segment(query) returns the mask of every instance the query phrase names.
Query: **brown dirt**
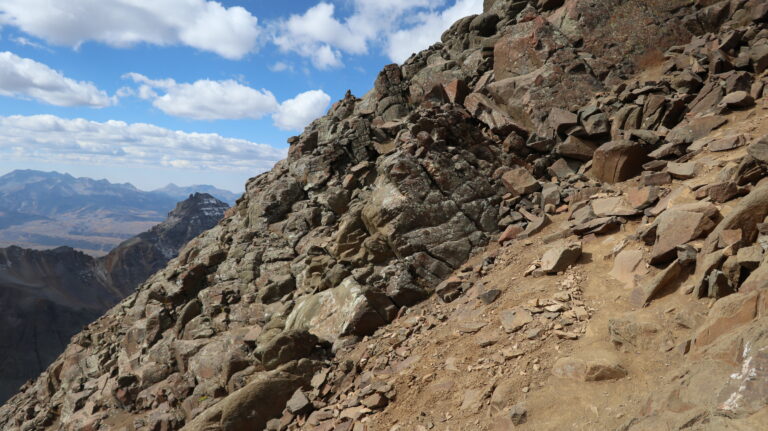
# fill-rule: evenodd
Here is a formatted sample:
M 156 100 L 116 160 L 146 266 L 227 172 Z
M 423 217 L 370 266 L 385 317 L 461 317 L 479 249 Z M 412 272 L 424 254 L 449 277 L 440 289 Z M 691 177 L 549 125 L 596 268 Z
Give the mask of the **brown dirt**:
M 685 319 L 700 323 L 712 300 L 695 300 L 682 289 L 654 301 L 646 308 L 635 312 L 627 300 L 631 290 L 609 275 L 613 264 L 612 250 L 623 241 L 630 241 L 627 247 L 650 252 L 650 247 L 629 238 L 641 223 L 634 220 L 612 235 L 583 239 L 583 257 L 574 268 L 554 276 L 525 277 L 523 272 L 552 245 L 543 243 L 544 238 L 562 228 L 566 215 L 557 215 L 544 231 L 531 239 L 514 241 L 503 247 L 494 244 L 455 273 L 474 280 L 474 287 L 453 303 L 447 304 L 433 298 L 411 309 L 403 316 L 339 357 L 362 363 L 396 388 L 397 397 L 385 410 L 362 420 L 370 430 L 497 430 L 510 429 L 497 416 L 490 399 L 495 388 L 502 384 L 511 388 L 504 406 L 524 403 L 528 412 L 528 421 L 514 429 L 527 430 L 611 430 L 619 428 L 649 404 L 649 395 L 674 382 L 669 370 L 681 365 L 687 359 L 676 347 L 683 341 L 691 338 L 696 328 L 687 328 L 679 323 Z M 569 285 L 582 294 L 580 300 L 572 301 L 571 306 L 584 305 L 590 313 L 589 319 L 564 329 L 579 335 L 578 340 L 560 339 L 550 331 L 558 321 L 537 317 L 534 322 L 516 333 L 507 334 L 500 325 L 499 313 L 503 310 L 547 300 L 564 291 Z M 552 366 L 558 358 L 599 349 L 614 351 L 629 374 L 625 379 L 603 382 L 580 382 L 552 376 Z M 632 312 L 659 324 L 662 329 L 651 348 L 626 352 L 617 351 L 609 341 L 608 320 Z M 729 115 L 729 124 L 712 133 L 713 139 L 742 132 L 754 138 L 768 134 L 768 100 L 762 99 L 754 109 Z M 743 156 L 746 150 L 742 148 L 717 154 L 705 151 L 693 158 L 703 167 L 698 177 L 685 182 L 675 181 L 673 188 L 693 187 L 711 181 L 725 164 Z M 499 289 L 502 295 L 493 303 L 487 306 L 477 299 L 477 294 L 490 289 Z M 488 256 L 496 256 L 495 264 L 486 274 L 477 271 Z M 527 330 L 537 327 L 547 330 L 533 341 L 526 338 Z M 634 184 L 629 182 L 615 186 L 619 191 Z M 733 201 L 719 207 L 726 214 Z M 649 266 L 649 278 L 659 271 Z M 485 325 L 475 333 L 475 323 Z M 468 401 L 473 395 L 478 401 L 473 404 Z

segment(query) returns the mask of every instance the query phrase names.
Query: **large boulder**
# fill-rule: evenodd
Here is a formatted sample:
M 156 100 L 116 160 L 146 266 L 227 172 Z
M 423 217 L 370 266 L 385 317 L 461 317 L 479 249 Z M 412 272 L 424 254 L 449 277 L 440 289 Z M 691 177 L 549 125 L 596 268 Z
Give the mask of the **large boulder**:
M 286 320 L 286 329 L 291 330 L 305 329 L 323 340 L 334 342 L 344 335 L 369 335 L 377 328 L 389 322 L 393 316 L 394 304 L 381 295 L 374 296 L 370 293 L 366 294 L 365 289 L 352 277 L 348 277 L 338 286 L 300 299 Z
M 185 431 L 248 431 L 265 429 L 267 422 L 271 419 L 280 415 L 288 401 L 296 390 L 308 384 L 312 374 L 312 365 L 308 362 L 294 362 L 269 373 L 260 374 L 246 386 L 231 394 L 212 407 L 207 409 L 180 430 Z
M 649 149 L 647 145 L 641 143 L 623 140 L 607 142 L 595 150 L 593 157 L 592 175 L 600 181 L 608 183 L 614 183 L 626 180 L 640 174 L 643 170 L 642 165 L 649 161 L 648 153 Z
M 268 370 L 272 370 L 277 368 L 282 365 L 291 361 L 307 357 L 314 351 L 315 346 L 318 342 L 318 338 L 305 330 L 288 330 L 271 339 L 263 346 L 259 346 L 263 366 Z

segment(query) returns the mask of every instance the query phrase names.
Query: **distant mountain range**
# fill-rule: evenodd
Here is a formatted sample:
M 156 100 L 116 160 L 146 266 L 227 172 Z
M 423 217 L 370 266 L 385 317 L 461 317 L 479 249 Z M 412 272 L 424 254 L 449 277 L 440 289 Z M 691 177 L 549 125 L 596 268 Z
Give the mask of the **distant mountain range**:
M 196 185 L 184 187 L 177 186 L 176 184 L 171 183 L 162 188 L 154 190 L 153 192 L 163 194 L 174 198 L 178 200 L 186 199 L 190 195 L 196 193 L 206 193 L 232 206 L 241 195 L 227 190 L 220 189 L 210 185 Z
M 167 213 L 174 208 L 175 204 L 195 193 L 207 193 L 231 205 L 239 196 L 234 193 L 207 185 L 180 187 L 174 184 L 152 191 L 143 191 L 128 183 L 116 184 L 108 181 L 74 177 L 68 174 L 30 170 L 17 170 L 0 177 L 0 247 L 14 245 L 35 249 L 49 249 L 61 246 L 69 246 L 95 256 L 103 255 L 123 241 L 146 230 L 163 221 Z
M 73 335 L 129 294 L 152 274 L 166 265 L 188 241 L 217 224 L 229 206 L 208 194 L 194 194 L 176 206 L 165 221 L 149 230 L 124 242 L 102 258 L 95 258 L 68 247 L 39 251 L 13 247 L 0 249 L 0 367 L 0 404 L 16 391 L 21 384 L 40 373 L 61 353 Z M 78 183 L 102 186 L 98 183 L 80 179 Z M 112 190 L 123 187 L 130 196 L 132 188 L 118 185 Z

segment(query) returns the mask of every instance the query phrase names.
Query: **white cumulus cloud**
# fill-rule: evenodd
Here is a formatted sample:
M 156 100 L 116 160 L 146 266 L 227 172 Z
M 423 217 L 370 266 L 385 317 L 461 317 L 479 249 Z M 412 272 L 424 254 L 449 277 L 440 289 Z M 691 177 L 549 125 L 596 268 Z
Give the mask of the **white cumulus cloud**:
M 312 90 L 280 103 L 270 91 L 264 89 L 258 90 L 232 80 L 219 81 L 207 80 L 199 80 L 192 83 L 178 83 L 172 79 L 152 79 L 137 73 L 129 73 L 124 76 L 140 85 L 137 90 L 123 90 L 120 94 L 135 95 L 146 100 L 152 100 L 153 105 L 168 115 L 199 120 L 244 119 L 258 119 L 271 114 L 277 127 L 287 130 L 300 130 L 317 117 L 323 114 L 331 99 L 329 95 L 321 90 Z
M 55 163 L 80 163 L 96 165 L 164 166 L 200 170 L 239 171 L 250 172 L 267 170 L 275 163 L 285 157 L 285 150 L 240 139 L 226 138 L 216 134 L 190 133 L 166 129 L 154 125 L 140 123 L 130 124 L 120 121 L 95 122 L 83 119 L 66 119 L 50 115 L 0 117 L 0 158 Z
M 276 111 L 279 105 L 274 95 L 265 89 L 257 90 L 239 83 L 233 80 L 217 81 L 207 80 L 199 80 L 192 83 L 178 83 L 171 79 L 153 80 L 135 72 L 124 75 L 140 85 L 138 95 L 143 99 L 153 100 L 153 105 L 168 115 L 199 120 L 240 119 L 248 118 L 258 119 Z M 165 92 L 161 96 L 154 90 Z
M 321 2 L 307 10 L 304 14 L 292 16 L 273 25 L 273 41 L 283 52 L 292 52 L 309 59 L 317 69 L 328 69 L 343 66 L 343 54 L 354 55 L 368 54 L 371 45 L 378 44 L 390 59 L 401 63 L 413 52 L 423 49 L 438 41 L 442 33 L 456 20 L 465 16 L 482 12 L 483 0 L 451 0 L 450 5 L 444 0 L 352 0 L 352 13 L 344 18 L 338 17 L 334 4 Z
M 0 95 L 19 98 L 32 99 L 52 105 L 69 107 L 74 106 L 83 106 L 101 108 L 112 105 L 115 101 L 107 93 L 97 88 L 93 83 L 73 80 L 46 65 L 30 59 L 20 57 L 10 52 L 0 52 Z
M 421 13 L 414 17 L 416 24 L 410 27 L 396 31 L 388 35 L 385 49 L 389 58 L 395 62 L 401 63 L 408 59 L 412 54 L 428 47 L 439 40 L 443 32 L 447 29 L 456 21 L 466 16 L 482 12 L 482 0 L 457 0 L 453 6 L 439 13 Z
M 273 115 L 274 124 L 279 128 L 285 130 L 300 130 L 315 119 L 323 115 L 327 107 L 331 100 L 330 96 L 324 92 L 319 90 L 313 90 L 297 95 L 295 98 L 284 101 Z
M 76 47 L 88 41 L 95 41 L 118 47 L 132 46 L 138 43 L 147 43 L 159 45 L 186 45 L 200 50 L 212 52 L 229 59 L 240 59 L 256 48 L 261 30 L 257 18 L 241 6 L 227 7 L 216 1 L 197 0 L 0 0 L 0 25 L 14 26 L 29 34 L 53 44 Z

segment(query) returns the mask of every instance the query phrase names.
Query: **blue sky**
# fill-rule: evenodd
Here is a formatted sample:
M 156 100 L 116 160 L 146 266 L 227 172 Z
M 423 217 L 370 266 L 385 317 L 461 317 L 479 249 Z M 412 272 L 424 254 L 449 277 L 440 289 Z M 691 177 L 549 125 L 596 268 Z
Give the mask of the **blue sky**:
M 378 71 L 389 62 L 402 63 L 410 54 L 438 41 L 441 33 L 456 19 L 482 10 L 482 0 L 362 0 L 269 2 L 262 0 L 65 0 L 0 0 L 0 175 L 14 169 L 52 170 L 134 184 L 148 190 L 173 182 L 182 185 L 206 183 L 240 192 L 246 179 L 268 169 L 286 153 L 286 138 L 297 134 L 349 89 L 359 97 L 370 89 Z

